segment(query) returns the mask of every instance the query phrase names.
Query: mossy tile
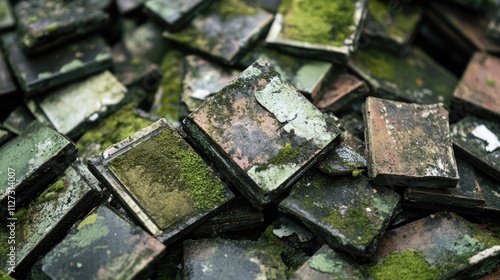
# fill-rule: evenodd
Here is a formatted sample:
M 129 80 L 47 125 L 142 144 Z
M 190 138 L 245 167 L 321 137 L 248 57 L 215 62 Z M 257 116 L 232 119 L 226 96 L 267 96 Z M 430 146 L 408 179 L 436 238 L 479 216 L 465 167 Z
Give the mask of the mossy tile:
M 235 79 L 184 120 L 184 128 L 190 140 L 212 159 L 242 193 L 256 208 L 264 208 L 290 186 L 308 169 L 340 141 L 340 130 L 301 94 L 287 82 L 266 61 L 258 60 Z
M 316 168 L 331 176 L 342 175 L 347 175 L 358 176 L 366 169 L 367 161 L 365 157 L 365 147 L 364 142 L 359 139 L 349 132 L 347 131 L 343 133 L 343 141 L 316 164 Z
M 448 113 L 441 104 L 425 105 L 392 101 L 372 97 L 368 97 L 363 110 L 363 114 L 366 126 L 365 133 L 366 154 L 368 162 L 368 174 L 373 183 L 389 186 L 401 186 L 435 188 L 453 188 L 457 185 L 459 178 L 452 145 L 448 117 Z
M 473 224 L 453 213 L 440 212 L 387 232 L 381 240 L 378 248 L 371 260 L 368 271 L 375 280 L 382 279 L 475 279 L 485 275 L 494 270 L 500 262 L 500 241 L 486 233 Z
M 353 260 L 338 253 L 326 245 L 324 245 L 302 266 L 295 272 L 291 279 L 296 280 L 324 280 L 328 279 L 332 280 L 355 279 L 369 279 L 368 273 Z
M 0 0 L 0 31 L 12 28 L 14 27 L 16 23 L 12 10 L 11 5 L 9 0 Z
M 485 200 L 484 211 L 488 213 L 496 215 L 500 214 L 500 181 L 495 180 L 483 172 L 476 170 L 476 176 L 481 192 L 483 195 Z
M 17 137 L 11 140 L 0 148 L 0 179 L 4 182 L 12 182 L 12 184 L 3 184 L 0 188 L 0 199 L 2 207 L 7 207 L 7 196 L 13 194 L 12 190 L 15 192 L 16 206 L 18 208 L 31 199 L 37 193 L 47 186 L 47 184 L 63 172 L 76 157 L 76 146 L 68 139 L 51 128 L 41 124 L 34 122 L 21 134 Z M 8 180 L 9 176 L 9 170 L 15 173 L 15 181 Z M 7 213 L 1 213 L 1 217 Z
M 170 31 L 177 31 L 193 18 L 196 14 L 204 9 L 214 1 L 212 0 L 149 0 L 145 2 L 144 7 L 145 12 L 153 19 Z
M 74 223 L 85 215 L 99 202 L 101 189 L 100 184 L 80 161 L 75 161 L 66 170 L 63 174 L 50 184 L 50 186 L 28 205 L 16 211 L 18 233 L 16 236 L 16 262 L 15 266 L 16 273 L 12 275 L 18 277 L 24 277 L 31 267 L 40 257 L 46 253 L 63 238 L 65 234 Z
M 440 102 L 450 105 L 453 97 L 453 91 L 458 81 L 456 77 L 441 66 L 421 50 L 416 48 L 412 49 L 407 56 L 401 57 L 372 47 L 368 47 L 356 52 L 349 63 L 349 67 L 372 87 L 375 96 L 383 98 L 401 101 L 428 104 L 432 104 Z
M 497 180 L 500 180 L 500 123 L 494 121 L 486 120 L 475 117 L 467 117 L 451 126 L 451 132 L 454 146 L 456 153 L 468 161 L 476 167 Z
M 329 246 L 361 259 L 365 259 L 373 253 L 377 246 L 378 240 L 383 234 L 399 203 L 400 198 L 398 194 L 384 187 L 372 187 L 365 176 L 359 176 L 354 178 L 350 176 L 332 177 L 315 170 L 310 170 L 294 185 L 290 194 L 279 205 L 280 211 L 291 215 L 302 221 L 309 229 L 324 239 Z
M 280 255 L 273 252 L 258 242 L 254 241 L 244 241 L 217 239 L 202 239 L 198 240 L 189 240 L 183 243 L 183 249 L 184 253 L 183 262 L 183 279 L 189 280 L 194 279 L 216 280 L 221 279 L 237 279 L 246 280 L 267 279 L 282 280 L 286 279 L 286 267 L 282 262 Z
M 151 272 L 151 267 L 161 256 L 165 248 L 163 244 L 148 234 L 139 227 L 129 223 L 106 206 L 100 206 L 79 223 L 74 225 L 65 238 L 40 260 L 33 270 L 43 275 L 45 279 L 141 279 L 147 277 Z
M 234 196 L 203 160 L 163 118 L 124 140 L 112 146 L 101 153 L 90 158 L 89 162 L 91 170 L 118 198 L 129 213 L 135 216 L 140 223 L 162 242 L 170 243 L 187 232 L 233 198 Z
M 269 13 L 259 8 L 247 5 L 243 0 L 218 0 L 212 4 L 209 8 L 195 18 L 185 27 L 176 33 L 165 32 L 164 36 L 168 39 L 184 48 L 193 50 L 225 64 L 234 65 L 257 40 L 270 24 L 273 16 Z
M 221 90 L 224 86 L 236 78 L 240 71 L 226 67 L 220 65 L 209 61 L 197 56 L 190 55 L 185 57 L 185 72 L 183 80 L 183 90 L 181 98 L 181 102 L 187 109 L 187 113 L 193 112 L 202 105 L 204 101 Z M 180 115 L 181 119 L 187 116 Z
M 412 207 L 437 210 L 444 210 L 460 212 L 479 212 L 483 210 L 485 205 L 485 198 L 484 193 L 477 180 L 475 175 L 474 168 L 468 163 L 462 159 L 456 158 L 459 177 L 460 177 L 456 188 L 440 189 L 418 188 L 410 187 L 405 190 L 403 203 Z
M 33 1 L 21 1 L 16 4 L 14 8 L 16 16 L 18 20 L 18 27 L 17 32 L 19 36 L 19 41 L 24 50 L 31 53 L 38 53 L 52 48 L 75 38 L 89 33 L 103 26 L 108 20 L 108 15 L 87 1 L 81 0 L 69 1 L 47 0 L 35 0 Z
M 117 79 L 114 75 L 107 71 L 90 77 L 86 79 L 58 89 L 42 97 L 36 98 L 30 102 L 33 112 L 39 120 L 49 122 L 55 129 L 73 139 L 79 136 L 89 128 L 120 107 L 127 99 L 127 90 Z
M 56 87 L 85 77 L 111 67 L 112 63 L 112 58 L 110 50 L 103 39 L 97 35 L 73 41 L 65 45 L 52 49 L 48 52 L 37 56 L 29 56 L 25 54 L 18 44 L 18 38 L 15 34 L 11 33 L 2 37 L 2 41 L 5 53 L 14 74 L 26 97 L 30 97 Z
M 352 52 L 356 50 L 366 16 L 367 10 L 367 1 L 363 0 L 353 0 L 343 1 L 339 0 L 331 1 L 301 0 L 292 0 L 288 1 L 282 1 L 266 39 L 266 43 L 270 45 L 291 53 L 324 60 L 333 60 L 338 63 L 345 64 L 348 60 Z
M 500 121 L 500 76 L 497 74 L 500 73 L 500 58 L 480 52 L 476 52 L 471 59 L 468 66 L 463 75 L 461 81 L 457 86 L 454 93 L 454 97 L 460 101 L 470 105 L 469 108 L 474 111 L 479 110 L 475 113 L 481 113 L 490 115 L 495 117 Z

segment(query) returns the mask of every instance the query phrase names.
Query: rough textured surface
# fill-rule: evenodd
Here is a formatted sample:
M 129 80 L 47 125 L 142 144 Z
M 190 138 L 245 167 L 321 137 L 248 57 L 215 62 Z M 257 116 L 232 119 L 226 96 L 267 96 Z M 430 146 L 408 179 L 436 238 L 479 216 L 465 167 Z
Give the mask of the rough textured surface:
M 324 245 L 301 267 L 299 268 L 291 278 L 295 280 L 333 280 L 356 279 L 362 280 L 369 279 L 367 272 L 361 267 L 356 264 L 352 259 L 342 256 L 326 245 Z
M 419 220 L 387 232 L 381 240 L 378 248 L 371 260 L 375 265 L 368 269 L 375 280 L 383 279 L 472 279 L 485 275 L 493 270 L 500 262 L 500 240 L 492 237 L 456 214 L 442 212 Z
M 500 73 L 500 58 L 495 57 L 484 53 L 477 52 L 471 59 L 467 68 L 464 73 L 460 82 L 454 92 L 454 97 L 461 101 L 471 104 L 476 109 L 484 110 L 491 115 L 496 116 L 500 121 L 500 77 L 494 73 Z
M 257 40 L 259 36 L 267 27 L 271 23 L 272 15 L 262 9 L 249 6 L 242 0 L 222 0 L 213 5 L 201 14 L 193 19 L 189 25 L 176 33 L 163 33 L 167 38 L 178 44 L 209 56 L 216 60 L 229 65 L 235 64 L 248 48 Z
M 257 242 L 251 241 L 237 241 L 217 239 L 209 240 L 200 239 L 195 241 L 189 240 L 184 243 L 183 279 L 201 279 L 212 280 L 225 279 L 260 280 L 271 279 L 282 280 L 286 279 L 285 272 L 286 268 L 282 262 L 279 254 L 274 253 L 268 248 Z
M 96 35 L 92 37 L 76 41 L 57 48 L 52 49 L 48 52 L 35 57 L 27 56 L 19 46 L 17 42 L 18 38 L 15 34 L 8 34 L 2 37 L 2 41 L 6 56 L 17 80 L 24 92 L 26 96 L 30 97 L 68 82 L 76 80 L 97 72 L 101 71 L 110 67 L 112 62 L 111 52 L 102 38 Z
M 329 246 L 361 259 L 366 258 L 373 253 L 377 246 L 378 239 L 382 236 L 399 203 L 399 195 L 384 187 L 372 187 L 365 176 L 353 177 L 332 177 L 314 170 L 309 170 L 294 186 L 289 196 L 278 205 L 280 210 L 299 219 L 314 232 L 322 237 Z
M 165 0 L 167 1 L 159 0 L 148 0 L 145 4 L 145 11 L 156 20 L 161 24 L 167 28 L 174 31 L 177 30 L 190 20 L 195 16 L 197 11 L 214 1 L 208 0 Z
M 363 112 L 366 126 L 365 131 L 366 150 L 368 162 L 368 173 L 371 180 L 375 183 L 390 186 L 407 186 L 433 188 L 447 188 L 456 187 L 459 177 L 452 146 L 447 112 L 444 107 L 437 104 L 431 105 L 423 105 L 398 102 L 368 97 Z
M 114 75 L 107 71 L 97 74 L 84 80 L 54 91 L 50 94 L 36 100 L 36 105 L 40 108 L 44 115 L 57 130 L 71 138 L 75 138 L 90 127 L 111 113 L 122 105 L 126 99 L 127 89 L 118 81 Z
M 332 122 L 328 119 L 303 96 L 292 87 L 273 69 L 265 62 L 260 59 L 196 111 L 186 118 L 185 129 L 195 143 L 207 153 L 213 156 L 221 168 L 245 196 L 258 208 L 267 204 L 288 187 L 323 154 L 332 148 L 340 139 L 340 132 Z
M 170 242 L 181 234 L 186 233 L 190 226 L 201 221 L 231 199 L 233 195 L 201 158 L 164 119 L 148 127 L 90 159 L 92 168 L 98 178 L 102 178 L 106 184 L 147 229 L 161 240 Z
M 426 104 L 431 104 L 442 102 L 449 105 L 451 103 L 454 89 L 457 83 L 457 78 L 433 60 L 421 50 L 416 48 L 412 49 L 408 56 L 402 57 L 373 48 L 368 47 L 355 53 L 349 63 L 349 67 L 364 79 L 375 91 L 376 96 L 389 99 Z
M 129 223 L 105 206 L 100 206 L 77 225 L 73 227 L 64 240 L 51 250 L 48 254 L 44 256 L 36 267 L 43 274 L 51 279 L 134 279 L 148 275 L 147 267 L 160 256 L 165 246 L 138 227 Z
M 497 141 L 500 140 L 500 123 L 481 119 L 474 117 L 467 117 L 451 126 L 451 131 L 453 142 L 456 152 L 476 167 L 497 180 L 500 180 L 500 147 L 488 153 L 487 148 L 489 143 L 483 140 L 487 138 L 474 136 L 472 132 L 478 127 L 482 125 L 495 137 Z
M 12 187 L 16 193 L 16 207 L 21 207 L 22 203 L 26 201 L 43 188 L 51 181 L 63 172 L 66 168 L 76 157 L 76 147 L 72 142 L 54 130 L 38 123 L 32 123 L 21 135 L 5 144 L 0 150 L 0 179 L 4 182 L 10 182 L 8 179 L 8 168 L 15 169 L 16 179 L 12 185 L 4 184 L 0 185 L 0 200 L 3 207 L 7 207 L 7 187 Z
M 341 73 L 331 79 L 325 82 L 318 93 L 319 94 L 313 95 L 314 104 L 322 111 L 329 111 L 336 113 L 348 109 L 349 105 L 364 98 L 369 93 L 369 89 L 365 82 L 359 79 L 355 76 L 347 73 Z

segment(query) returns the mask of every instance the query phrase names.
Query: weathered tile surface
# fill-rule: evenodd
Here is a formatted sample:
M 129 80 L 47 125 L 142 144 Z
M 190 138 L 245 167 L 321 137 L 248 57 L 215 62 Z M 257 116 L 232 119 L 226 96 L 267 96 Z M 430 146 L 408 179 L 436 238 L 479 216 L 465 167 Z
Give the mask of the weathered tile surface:
M 280 6 L 266 39 L 266 43 L 280 48 L 286 51 L 309 57 L 326 60 L 333 60 L 339 63 L 346 63 L 350 55 L 356 48 L 366 14 L 367 1 L 362 0 L 356 1 L 316 1 L 312 0 L 306 1 L 293 0 L 291 1 L 283 1 Z
M 368 97 L 363 112 L 366 126 L 365 131 L 366 153 L 368 161 L 368 173 L 370 178 L 374 183 L 389 186 L 404 186 L 434 188 L 449 188 L 456 187 L 459 178 L 453 151 L 448 120 L 448 112 L 439 104 L 425 105 L 406 103 Z
M 492 271 L 500 261 L 500 240 L 492 237 L 456 214 L 442 212 L 387 232 L 381 240 L 376 253 L 372 258 L 372 263 L 377 264 L 369 269 L 371 275 L 375 280 L 391 278 L 398 279 L 474 279 Z
M 76 146 L 68 139 L 54 130 L 38 123 L 33 123 L 19 136 L 13 139 L 0 148 L 0 179 L 4 182 L 12 182 L 8 180 L 8 172 L 9 168 L 15 170 L 15 181 L 11 184 L 2 184 L 0 187 L 0 200 L 3 207 L 7 206 L 6 200 L 8 195 L 12 195 L 11 190 L 15 190 L 16 202 L 16 207 L 20 207 L 33 195 L 47 186 L 47 184 L 61 174 L 71 162 L 75 160 L 76 156 Z
M 32 1 L 21 1 L 15 5 L 14 9 L 18 22 L 18 28 L 19 42 L 27 52 L 40 52 L 54 47 L 77 37 L 82 36 L 103 26 L 108 21 L 108 15 L 87 1 L 82 0 L 68 1 L 46 0 L 36 0 Z
M 11 28 L 15 26 L 15 20 L 9 0 L 0 0 L 0 31 L 2 30 Z
M 34 112 L 38 119 L 48 121 L 55 129 L 71 138 L 74 138 L 80 135 L 94 124 L 120 107 L 127 100 L 127 90 L 117 79 L 114 75 L 107 71 L 90 77 L 82 81 L 74 83 L 54 91 L 32 101 L 32 108 L 36 108 Z M 40 110 L 37 113 L 36 109 Z
M 340 130 L 303 96 L 291 86 L 265 61 L 259 60 L 243 72 L 239 77 L 224 88 L 201 107 L 186 118 L 184 128 L 189 135 L 191 140 L 213 159 L 236 186 L 258 209 L 267 205 L 290 185 L 325 153 L 336 145 L 340 138 Z
M 35 118 L 30 112 L 24 105 L 20 105 L 13 110 L 6 118 L 3 123 L 3 126 L 8 129 L 11 133 L 19 134 L 27 128 L 31 122 L 35 121 Z
M 454 93 L 454 97 L 473 106 L 474 110 L 483 110 L 487 113 L 496 116 L 500 121 L 500 78 L 497 73 L 500 73 L 500 58 L 484 53 L 476 52 L 471 59 L 468 66 L 463 75 L 461 81 L 457 86 Z
M 358 51 L 354 54 L 349 64 L 350 68 L 363 78 L 375 90 L 375 95 L 384 98 L 416 103 L 431 104 L 441 102 L 448 104 L 451 102 L 454 89 L 457 83 L 457 78 L 439 65 L 420 49 L 415 48 L 410 51 L 407 57 L 400 57 L 390 53 L 382 51 L 372 47 L 368 47 Z
M 170 243 L 196 225 L 234 197 L 234 196 L 199 156 L 164 119 L 160 120 L 123 141 L 110 147 L 101 154 L 94 156 L 89 160 L 91 170 L 121 201 L 130 214 L 134 215 L 145 228 L 163 242 Z
M 14 34 L 8 34 L 2 37 L 5 54 L 14 72 L 15 77 L 23 90 L 28 98 L 29 97 L 68 82 L 74 81 L 97 72 L 99 72 L 110 67 L 112 63 L 112 58 L 109 48 L 101 37 L 97 36 L 82 39 L 51 50 L 48 52 L 35 57 L 26 55 L 17 43 L 18 37 Z
M 193 49 L 225 64 L 234 65 L 245 53 L 258 38 L 271 22 L 272 18 L 271 14 L 259 8 L 249 6 L 242 0 L 222 0 L 216 2 L 208 9 L 198 16 L 193 19 L 190 24 L 176 33 L 163 33 L 166 37 L 184 48 Z
M 48 253 L 41 260 L 35 267 L 43 277 L 51 279 L 137 279 L 148 275 L 148 266 L 156 261 L 161 255 L 165 248 L 163 244 L 138 227 L 129 223 L 105 206 L 100 206 L 79 223 L 73 227 L 63 240 Z
M 328 279 L 332 280 L 355 279 L 369 279 L 367 272 L 353 261 L 353 260 L 339 254 L 325 244 L 302 266 L 295 272 L 291 279 L 298 280 L 324 280 Z
M 328 245 L 362 259 L 373 253 L 376 248 L 378 240 L 384 232 L 399 203 L 399 195 L 384 187 L 372 187 L 365 176 L 354 177 L 348 176 L 332 177 L 314 170 L 309 170 L 293 187 L 290 195 L 279 204 L 279 209 L 301 220 L 309 229 L 323 238 Z
M 160 0 L 148 0 L 145 4 L 145 11 L 154 19 L 169 30 L 176 31 L 192 19 L 196 14 L 198 12 L 203 9 L 214 1 L 210 0 L 168 0 L 164 1 Z
M 263 279 L 286 279 L 285 271 L 286 267 L 282 262 L 279 254 L 274 253 L 267 247 L 255 241 L 237 241 L 218 239 L 203 239 L 199 240 L 189 240 L 184 242 L 183 279 L 205 279 L 209 280 L 226 279 L 240 279 L 244 280 Z
M 485 200 L 484 193 L 476 178 L 474 169 L 470 164 L 463 160 L 456 158 L 457 163 L 458 173 L 460 178 L 456 188 L 439 189 L 419 188 L 410 187 L 405 190 L 404 197 L 404 203 L 413 207 L 428 209 L 443 210 L 462 212 L 473 211 L 477 212 L 482 211 L 485 205 Z
M 16 236 L 16 252 L 15 277 L 22 277 L 28 272 L 30 267 L 57 242 L 62 239 L 69 228 L 80 218 L 86 215 L 99 201 L 101 188 L 99 183 L 88 170 L 80 161 L 76 161 L 68 167 L 64 173 L 33 201 L 24 208 L 18 209 L 16 213 L 17 220 L 16 223 L 20 234 Z M 2 261 L 2 268 L 6 270 L 5 267 L 6 262 Z
M 483 195 L 485 200 L 484 211 L 488 213 L 496 215 L 500 214 L 500 181 L 494 179 L 480 171 L 476 169 L 476 176 L 481 192 Z
M 476 167 L 497 180 L 500 180 L 500 123 L 481 119 L 476 117 L 467 117 L 451 126 L 451 133 L 456 153 L 460 155 Z

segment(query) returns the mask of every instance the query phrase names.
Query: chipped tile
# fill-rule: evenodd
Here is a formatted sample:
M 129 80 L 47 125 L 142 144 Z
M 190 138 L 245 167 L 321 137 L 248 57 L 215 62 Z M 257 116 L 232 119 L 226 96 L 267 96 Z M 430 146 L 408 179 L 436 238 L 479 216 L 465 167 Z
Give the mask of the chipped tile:
M 259 60 L 243 72 L 237 78 L 185 119 L 184 128 L 192 141 L 218 165 L 220 169 L 255 207 L 264 208 L 291 185 L 324 154 L 334 147 L 340 140 L 340 130 L 302 95 L 292 87 L 265 61 Z
M 343 65 L 347 62 L 351 54 L 356 49 L 362 30 L 367 12 L 367 1 L 363 0 L 351 1 L 303 1 L 294 0 L 290 1 L 283 1 L 280 6 L 266 39 L 266 43 L 270 45 L 291 53 L 324 60 L 332 60 Z M 310 27 L 315 25 L 315 29 Z
M 152 234 L 165 243 L 170 243 L 200 223 L 211 214 L 233 198 L 234 196 L 199 156 L 163 118 L 123 141 L 110 147 L 103 152 L 90 158 L 89 165 L 92 172 L 113 192 L 130 214 L 134 215 L 141 224 Z
M 190 24 L 176 33 L 165 32 L 164 36 L 178 45 L 182 48 L 192 49 L 224 64 L 233 65 L 238 61 L 266 29 L 273 19 L 271 14 L 259 8 L 249 6 L 242 0 L 222 0 L 217 2 L 208 9 L 193 19 Z
M 109 68 L 112 64 L 112 59 L 110 50 L 102 38 L 97 35 L 89 38 L 85 38 L 51 50 L 41 55 L 34 57 L 27 56 L 17 43 L 18 39 L 16 35 L 11 33 L 2 37 L 5 54 L 26 97 L 30 97 L 69 82 L 74 81 Z
M 476 167 L 497 180 L 500 180 L 500 123 L 482 119 L 475 117 L 467 117 L 457 123 L 456 123 L 451 126 L 451 132 L 454 146 L 456 153 L 468 161 Z
M 443 106 L 438 104 L 428 105 L 423 105 L 411 103 L 406 103 L 368 97 L 363 112 L 366 126 L 365 130 L 366 152 L 368 163 L 368 173 L 370 178 L 374 183 L 389 186 L 402 186 L 436 188 L 451 188 L 456 187 L 459 177 L 452 146 L 448 118 L 448 113 Z
M 151 18 L 155 20 L 166 29 L 172 31 L 177 31 L 192 19 L 198 12 L 203 10 L 214 1 L 210 0 L 168 0 L 164 1 L 160 0 L 149 0 L 145 2 L 145 11 Z
M 141 277 L 146 277 L 150 273 L 151 265 L 160 258 L 165 248 L 163 244 L 138 227 L 129 223 L 106 206 L 100 206 L 79 223 L 73 227 L 63 240 L 41 259 L 34 269 L 46 279 L 137 279 Z
M 387 278 L 389 274 L 391 278 L 402 279 L 474 279 L 490 272 L 500 263 L 500 240 L 492 237 L 456 214 L 441 212 L 387 232 L 381 240 L 375 255 L 371 259 L 372 265 L 369 269 L 370 274 L 375 280 Z
M 453 96 L 453 91 L 457 83 L 457 78 L 452 74 L 443 68 L 421 50 L 416 48 L 412 49 L 407 57 L 401 57 L 373 48 L 368 47 L 353 54 L 349 67 L 370 85 L 375 92 L 375 96 L 383 98 L 415 103 L 430 104 L 442 102 L 446 104 L 450 104 Z
M 217 239 L 203 239 L 199 240 L 189 240 L 184 242 L 183 249 L 184 253 L 183 266 L 183 279 L 189 280 L 192 279 L 251 279 L 269 279 L 282 280 L 286 279 L 285 271 L 287 267 L 282 263 L 280 255 L 273 252 L 267 247 L 255 241 L 244 241 Z
M 294 185 L 290 194 L 279 205 L 280 211 L 292 215 L 304 223 L 309 229 L 322 238 L 329 246 L 361 259 L 367 258 L 376 250 L 378 240 L 383 234 L 399 203 L 399 195 L 385 187 L 372 187 L 365 175 L 353 178 L 350 176 L 332 177 L 314 170 L 310 170 Z
M 487 54 L 486 53 L 476 52 L 471 59 L 468 66 L 463 75 L 461 81 L 457 86 L 454 93 L 454 97 L 460 101 L 466 103 L 471 110 L 482 110 L 487 114 L 495 116 L 500 120 L 500 79 L 497 73 L 500 73 L 500 58 L 495 57 Z

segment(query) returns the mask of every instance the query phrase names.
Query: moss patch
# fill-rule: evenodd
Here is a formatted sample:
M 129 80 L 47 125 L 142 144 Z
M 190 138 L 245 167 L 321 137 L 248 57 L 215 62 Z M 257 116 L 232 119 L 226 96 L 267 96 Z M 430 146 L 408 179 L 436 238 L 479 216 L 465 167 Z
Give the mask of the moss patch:
M 250 16 L 255 15 L 259 12 L 256 8 L 249 6 L 243 1 L 239 0 L 220 0 L 215 7 L 215 11 L 223 20 L 226 19 L 235 17 Z
M 369 272 L 375 280 L 381 279 L 386 280 L 399 280 L 403 279 L 422 280 L 427 280 L 440 279 L 441 274 L 439 270 L 435 268 L 431 268 L 428 263 L 424 260 L 420 251 L 405 251 L 400 254 L 394 252 L 385 258 L 382 263 L 369 268 Z
M 178 51 L 170 51 L 165 54 L 161 63 L 161 71 L 163 76 L 160 82 L 159 91 L 161 91 L 161 98 L 159 102 L 159 106 L 153 110 L 153 113 L 157 115 L 166 118 L 170 123 L 179 122 L 179 111 L 182 88 L 183 71 L 182 64 L 183 54 Z
M 280 12 L 285 12 L 283 28 L 282 32 L 285 37 L 300 41 L 337 46 L 343 46 L 346 38 L 353 33 L 355 5 L 352 1 L 334 0 L 292 0 L 284 2 L 280 8 Z
M 66 186 L 62 180 L 58 180 L 47 188 L 47 189 L 38 196 L 36 202 L 40 204 L 40 203 L 44 203 L 50 201 L 51 201 L 58 197 L 58 196 L 66 187 Z
M 77 228 L 79 230 L 87 225 L 90 225 L 95 223 L 97 219 L 97 213 L 95 213 L 88 216 L 83 220 L 80 223 Z
M 357 238 L 356 242 L 366 244 L 370 242 L 376 234 L 374 228 L 369 226 L 371 222 L 367 215 L 365 211 L 359 208 L 353 207 L 348 208 L 345 214 L 343 215 L 336 210 L 332 210 L 328 216 L 323 219 L 324 222 L 326 222 L 344 234 L 349 238 Z
M 85 65 L 82 61 L 78 59 L 75 59 L 70 62 L 64 65 L 60 68 L 60 72 L 64 73 L 78 69 L 84 66 Z
M 491 87 L 496 87 L 496 81 L 492 79 L 487 79 L 486 82 L 487 85 Z

